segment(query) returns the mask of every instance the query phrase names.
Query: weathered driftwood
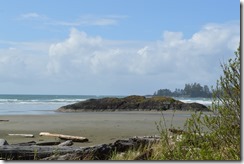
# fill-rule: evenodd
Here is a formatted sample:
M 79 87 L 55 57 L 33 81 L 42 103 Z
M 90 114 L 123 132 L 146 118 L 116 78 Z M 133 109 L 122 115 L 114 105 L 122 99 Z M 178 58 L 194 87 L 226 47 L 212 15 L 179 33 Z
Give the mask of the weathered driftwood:
M 51 146 L 35 146 L 37 145 L 27 146 L 9 145 L 3 145 L 5 146 L 0 146 L 0 159 L 9 160 L 33 160 L 43 158 L 50 156 L 54 154 L 61 155 L 68 153 L 74 153 L 76 150 L 76 148 L 69 147 Z
M 61 143 L 57 146 L 72 146 L 73 145 L 73 141 L 72 140 L 68 140 L 66 141 Z
M 10 145 L 17 146 L 31 146 L 36 145 L 36 142 L 34 141 L 30 141 L 28 142 L 20 143 L 12 144 Z
M 61 139 L 67 140 L 71 140 L 75 142 L 87 142 L 88 140 L 87 138 L 78 136 L 74 136 L 68 135 L 58 134 L 46 132 L 42 132 L 38 135 L 43 136 L 58 137 Z
M 160 141 L 159 137 L 146 136 L 144 137 L 135 137 L 124 140 L 118 140 L 113 143 L 108 144 L 104 144 L 91 147 L 82 148 L 82 150 L 77 151 L 74 153 L 69 153 L 62 155 L 53 155 L 49 157 L 41 159 L 44 160 L 108 160 L 114 152 L 118 153 L 128 151 L 126 150 L 132 149 L 136 149 L 140 147 L 148 146 L 152 144 Z M 150 155 L 151 152 L 147 152 L 143 155 L 138 157 L 138 160 Z
M 35 146 L 33 145 L 42 146 L 71 146 L 73 144 L 71 140 L 66 140 L 68 141 L 62 142 L 62 143 L 57 141 L 51 142 L 40 142 L 36 143 L 35 141 L 31 141 L 22 143 L 11 144 L 11 145 L 18 146 Z M 0 147 L 1 145 L 1 138 L 0 140 Z
M 81 147 L 61 146 L 39 146 L 35 145 L 29 146 L 24 146 L 8 145 L 0 146 L 0 159 L 9 160 L 32 160 L 36 159 L 36 160 L 40 159 L 45 160 L 97 160 L 105 160 L 109 159 L 114 152 L 122 152 L 126 151 L 130 149 L 137 148 L 151 144 L 159 141 L 159 138 L 148 137 L 133 137 L 135 138 L 130 138 L 126 140 L 117 140 L 116 142 L 108 144 L 104 144 L 90 147 L 86 147 L 80 148 Z M 138 157 L 138 159 L 143 159 L 144 157 Z
M 7 141 L 4 139 L 0 139 L 0 146 L 7 145 L 9 145 Z
M 32 134 L 7 134 L 10 136 L 19 136 L 29 138 L 33 138 L 35 136 Z

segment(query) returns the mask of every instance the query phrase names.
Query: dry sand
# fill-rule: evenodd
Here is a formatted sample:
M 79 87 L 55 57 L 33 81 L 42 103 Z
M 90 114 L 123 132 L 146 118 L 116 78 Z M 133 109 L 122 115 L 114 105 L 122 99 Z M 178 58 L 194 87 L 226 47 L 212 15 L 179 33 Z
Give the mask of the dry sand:
M 159 135 L 155 122 L 159 123 L 162 118 L 162 113 L 158 112 L 82 112 L 80 113 L 58 113 L 51 115 L 18 115 L 0 116 L 0 120 L 10 120 L 7 122 L 0 122 L 0 138 L 5 139 L 11 144 L 32 141 L 40 142 L 49 141 L 55 141 L 59 140 L 58 138 L 38 136 L 40 132 L 61 133 L 61 134 L 72 135 L 87 137 L 90 141 L 86 143 L 75 143 L 75 146 L 88 146 L 105 143 L 111 143 L 119 139 L 124 139 L 130 137 L 136 136 L 155 135 Z M 185 119 L 189 117 L 192 112 L 186 112 L 178 111 L 175 113 L 172 111 L 164 111 L 164 117 L 169 127 L 172 121 L 173 127 L 183 127 Z M 14 136 L 7 136 L 11 133 L 24 133 L 33 134 L 36 136 L 33 138 L 26 138 Z M 172 120 L 173 112 L 174 114 L 173 122 Z

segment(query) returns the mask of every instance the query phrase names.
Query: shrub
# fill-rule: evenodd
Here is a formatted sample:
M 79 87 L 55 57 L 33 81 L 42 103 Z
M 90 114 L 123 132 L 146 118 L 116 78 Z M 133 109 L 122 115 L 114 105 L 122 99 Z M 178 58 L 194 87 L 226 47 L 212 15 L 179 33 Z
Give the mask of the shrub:
M 186 126 L 189 132 L 194 134 L 198 133 L 199 134 L 203 132 L 203 128 L 208 129 L 204 133 L 204 139 L 198 147 L 202 150 L 204 150 L 204 154 L 212 154 L 210 159 L 218 159 L 225 160 L 223 159 L 234 160 L 240 160 L 240 140 L 241 112 L 241 96 L 241 92 L 240 83 L 241 77 L 240 73 L 241 69 L 240 64 L 240 45 L 235 54 L 235 59 L 229 59 L 227 63 L 221 64 L 223 70 L 223 74 L 217 82 L 216 89 L 213 90 L 213 101 L 211 110 L 213 111 L 213 115 L 204 115 L 201 113 L 193 115 L 187 122 Z M 197 140 L 194 141 L 197 142 Z
M 152 152 L 149 156 L 144 159 L 149 160 L 240 160 L 241 156 L 241 139 L 240 135 L 241 119 L 241 104 L 240 95 L 241 97 L 240 78 L 240 45 L 235 54 L 235 58 L 228 60 L 228 63 L 222 64 L 223 74 L 217 82 L 216 89 L 213 90 L 213 101 L 211 109 L 213 114 L 206 115 L 201 112 L 195 112 L 185 123 L 184 131 L 179 129 L 174 129 L 174 134 L 171 134 L 172 130 L 167 129 L 166 121 L 163 114 L 163 121 L 156 125 L 161 134 L 161 142 L 146 149 Z M 127 152 L 126 157 L 118 158 L 121 160 L 135 159 L 135 154 L 139 154 L 146 150 L 131 150 Z

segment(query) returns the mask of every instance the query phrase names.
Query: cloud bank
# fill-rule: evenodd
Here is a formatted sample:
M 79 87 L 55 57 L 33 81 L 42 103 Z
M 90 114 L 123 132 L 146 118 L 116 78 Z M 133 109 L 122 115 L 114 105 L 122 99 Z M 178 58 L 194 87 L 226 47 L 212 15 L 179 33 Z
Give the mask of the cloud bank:
M 65 94 L 149 94 L 160 88 L 169 88 L 184 87 L 185 83 L 197 82 L 209 85 L 214 85 L 221 72 L 220 63 L 225 61 L 233 56 L 234 52 L 239 44 L 240 38 L 240 27 L 239 23 L 233 22 L 222 24 L 208 24 L 204 26 L 190 38 L 185 38 L 182 32 L 164 31 L 161 40 L 146 42 L 112 40 L 108 40 L 99 36 L 91 36 L 85 32 L 72 27 L 69 36 L 65 40 L 54 43 L 13 43 L 1 42 L 0 51 L 0 74 L 2 83 L 15 80 L 17 86 L 20 81 L 24 81 L 34 82 L 38 85 L 45 84 L 52 88 L 49 92 L 56 92 L 62 88 Z M 38 86 L 33 84 L 33 88 Z

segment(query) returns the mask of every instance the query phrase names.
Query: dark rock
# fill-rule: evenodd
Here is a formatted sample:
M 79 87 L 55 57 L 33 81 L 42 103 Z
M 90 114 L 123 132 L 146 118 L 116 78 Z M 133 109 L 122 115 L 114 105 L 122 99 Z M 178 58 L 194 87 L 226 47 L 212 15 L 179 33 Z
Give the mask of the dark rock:
M 90 148 L 90 149 L 85 150 L 82 154 L 83 160 L 108 160 L 110 157 L 113 150 L 113 148 L 111 144 L 104 144 L 96 146 Z
M 182 110 L 187 111 L 185 110 L 198 111 L 209 111 L 209 109 L 205 106 L 201 104 L 195 103 L 184 103 L 178 100 L 168 97 L 153 97 L 147 98 L 143 96 L 127 96 L 129 97 L 119 98 L 109 98 L 95 99 L 91 99 L 73 104 L 64 106 L 58 109 L 57 111 L 61 112 L 88 111 L 148 111 L 155 110 L 153 111 L 173 110 Z
M 123 152 L 133 147 L 134 145 L 134 143 L 129 140 L 118 140 L 114 143 L 114 147 L 115 147 L 117 152 Z
M 49 146 L 58 145 L 62 142 L 56 141 L 52 142 L 42 142 L 36 143 L 36 145 L 41 146 Z
M 182 105 L 181 110 L 186 111 L 209 111 L 209 109 L 205 106 L 201 104 L 197 103 L 185 103 L 183 104 Z

